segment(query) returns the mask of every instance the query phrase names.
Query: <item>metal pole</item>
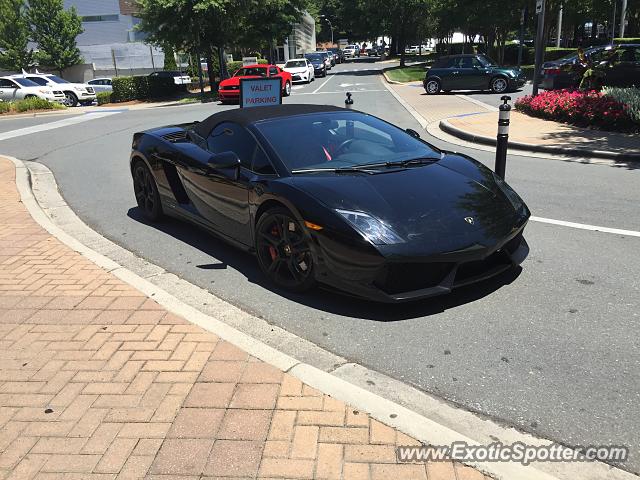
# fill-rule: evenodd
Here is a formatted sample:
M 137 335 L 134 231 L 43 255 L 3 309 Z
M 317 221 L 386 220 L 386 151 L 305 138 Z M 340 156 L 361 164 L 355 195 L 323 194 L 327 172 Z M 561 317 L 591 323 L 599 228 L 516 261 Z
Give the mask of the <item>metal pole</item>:
M 559 13 L 558 11 L 557 27 L 557 31 L 556 46 L 558 49 L 561 45 L 561 34 L 562 30 L 563 12 L 563 4 L 560 4 Z
M 495 166 L 495 173 L 502 178 L 505 179 L 506 164 L 506 160 L 508 145 L 510 118 L 510 113 L 511 107 L 508 102 L 512 99 L 508 96 L 504 96 L 500 99 L 504 102 L 499 107 L 499 116 Z
M 116 58 L 113 48 L 111 50 L 112 59 L 114 67 L 115 72 L 115 76 L 118 77 L 118 72 Z
M 540 70 L 543 62 L 545 49 L 544 32 L 545 0 L 536 0 L 537 26 L 536 42 L 535 53 L 535 62 L 532 93 L 535 97 L 538 93 L 538 84 L 540 80 Z
M 625 26 L 625 21 L 627 6 L 627 0 L 622 0 L 621 14 L 620 21 L 620 38 L 624 38 L 626 24 Z

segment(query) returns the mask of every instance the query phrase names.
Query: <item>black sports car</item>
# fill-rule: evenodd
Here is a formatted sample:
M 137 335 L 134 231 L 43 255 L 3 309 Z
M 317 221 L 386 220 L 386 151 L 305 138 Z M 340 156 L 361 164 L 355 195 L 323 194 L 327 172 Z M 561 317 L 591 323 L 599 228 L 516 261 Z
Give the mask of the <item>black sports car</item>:
M 491 277 L 522 262 L 529 251 L 522 234 L 530 213 L 523 201 L 507 184 L 480 163 L 464 155 L 441 151 L 420 139 L 416 131 L 402 129 L 362 112 L 329 106 L 289 105 L 228 110 L 214 114 L 202 122 L 154 129 L 134 134 L 131 167 L 137 203 L 147 218 L 156 222 L 164 213 L 188 220 L 255 254 L 262 271 L 278 286 L 295 291 L 305 291 L 320 282 L 358 296 L 389 302 L 418 299 L 449 292 L 456 287 Z

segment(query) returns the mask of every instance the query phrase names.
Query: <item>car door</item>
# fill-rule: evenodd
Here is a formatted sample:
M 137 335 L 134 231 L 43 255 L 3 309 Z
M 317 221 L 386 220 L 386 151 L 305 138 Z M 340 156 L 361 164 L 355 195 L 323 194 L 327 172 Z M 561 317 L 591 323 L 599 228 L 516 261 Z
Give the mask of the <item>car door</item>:
M 441 88 L 444 90 L 452 90 L 457 88 L 457 77 L 458 73 L 459 57 L 452 57 L 442 60 L 441 65 L 438 61 L 433 69 L 429 71 L 429 74 L 439 77 L 441 81 Z
M 454 89 L 471 90 L 487 88 L 488 82 L 484 82 L 484 72 L 479 68 L 483 66 L 480 63 L 475 57 L 467 56 L 458 58 L 458 68 L 456 69 L 457 73 L 453 76 L 454 85 Z
M 18 91 L 18 85 L 14 82 L 8 79 L 0 79 L 0 99 L 6 102 L 12 101 L 16 100 L 16 95 Z
M 232 170 L 216 171 L 205 165 L 200 168 L 178 169 L 188 196 L 200 214 L 221 234 L 246 245 L 251 245 L 250 220 L 250 212 L 248 202 L 249 191 L 253 177 L 250 169 L 258 144 L 252 135 L 243 127 L 237 124 L 229 122 L 224 122 L 215 127 L 207 140 L 207 150 L 214 154 L 231 151 L 235 153 L 241 161 L 237 180 Z

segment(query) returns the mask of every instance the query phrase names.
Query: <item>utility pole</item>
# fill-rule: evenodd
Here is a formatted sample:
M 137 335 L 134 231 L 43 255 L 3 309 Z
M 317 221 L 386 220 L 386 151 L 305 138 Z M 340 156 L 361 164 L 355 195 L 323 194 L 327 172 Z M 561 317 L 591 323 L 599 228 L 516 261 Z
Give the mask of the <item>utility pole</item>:
M 544 57 L 545 48 L 544 29 L 545 7 L 545 0 L 536 0 L 537 28 L 535 52 L 535 61 L 533 81 L 533 88 L 532 92 L 533 96 L 537 96 L 538 92 L 538 86 L 540 79 L 540 72 Z
M 624 38 L 625 32 L 625 21 L 627 6 L 627 0 L 622 0 L 621 16 L 620 25 L 620 38 Z
M 561 43 L 562 22 L 563 20 L 563 5 L 561 2 L 558 14 L 557 25 L 557 30 L 556 47 L 560 49 Z
M 616 13 L 617 7 L 617 0 L 613 0 L 613 15 L 612 20 L 611 41 L 612 45 L 614 42 L 616 27 L 616 21 L 617 11 Z

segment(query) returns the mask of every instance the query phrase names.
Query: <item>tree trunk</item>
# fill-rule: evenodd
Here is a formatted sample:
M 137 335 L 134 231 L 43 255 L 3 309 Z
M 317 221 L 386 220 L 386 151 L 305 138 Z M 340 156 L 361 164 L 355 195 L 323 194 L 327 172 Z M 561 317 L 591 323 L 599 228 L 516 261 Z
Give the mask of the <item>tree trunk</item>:
M 224 53 L 224 46 L 220 45 L 219 44 L 217 48 L 218 52 L 219 62 L 219 73 L 220 81 L 224 80 L 224 79 L 228 78 L 228 74 L 226 66 L 226 61 Z
M 206 57 L 207 68 L 208 72 L 208 82 L 210 87 L 210 91 L 212 92 L 216 91 L 215 73 L 212 58 L 212 54 L 211 50 L 208 50 Z
M 400 49 L 400 67 L 404 67 L 405 65 L 405 58 L 406 38 L 406 34 L 403 28 L 400 32 L 398 44 L 398 46 Z

